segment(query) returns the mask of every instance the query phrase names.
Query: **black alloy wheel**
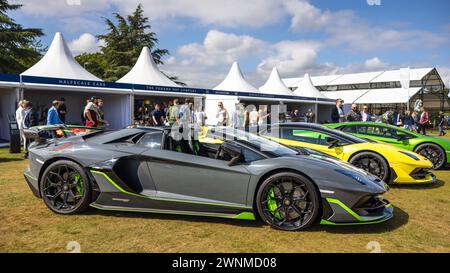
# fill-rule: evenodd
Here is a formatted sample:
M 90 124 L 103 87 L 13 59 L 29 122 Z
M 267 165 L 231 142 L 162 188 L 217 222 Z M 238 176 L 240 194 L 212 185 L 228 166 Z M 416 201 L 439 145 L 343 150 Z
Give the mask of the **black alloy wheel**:
M 379 155 L 375 153 L 371 152 L 361 152 L 350 159 L 349 163 L 374 175 L 380 179 L 386 182 L 391 182 L 387 180 L 389 176 L 389 166 L 385 159 Z
M 439 146 L 435 144 L 431 143 L 428 143 L 420 145 L 413 151 L 421 155 L 430 160 L 433 164 L 433 169 L 438 169 L 442 168 L 445 164 L 446 162 L 446 158 L 445 151 Z
M 82 168 L 77 164 L 71 161 L 63 160 L 52 163 L 47 168 L 42 177 L 40 185 L 41 194 L 44 201 L 48 208 L 57 213 L 62 214 L 72 214 L 79 213 L 87 209 L 90 202 L 90 184 L 87 176 Z
M 258 212 L 263 221 L 277 229 L 289 231 L 294 231 L 303 229 L 315 222 L 319 214 L 320 208 L 320 201 L 318 191 L 312 182 L 305 177 L 296 173 L 285 172 L 287 173 L 279 173 L 271 176 L 264 181 L 259 188 L 256 201 Z

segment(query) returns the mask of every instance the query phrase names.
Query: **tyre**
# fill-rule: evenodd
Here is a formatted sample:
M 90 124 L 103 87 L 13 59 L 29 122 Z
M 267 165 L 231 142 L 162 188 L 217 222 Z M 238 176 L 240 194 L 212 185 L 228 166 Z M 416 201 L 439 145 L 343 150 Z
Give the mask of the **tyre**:
M 286 172 L 282 172 L 271 176 L 264 180 L 258 189 L 256 199 L 256 204 L 259 215 L 264 222 L 277 229 L 288 231 L 295 231 L 304 229 L 314 223 L 319 215 L 321 210 L 319 193 L 314 184 L 310 180 L 303 176 L 296 173 Z
M 85 211 L 89 205 L 91 200 L 91 186 L 88 177 L 82 167 L 74 162 L 66 160 L 61 160 L 50 164 L 44 172 L 40 182 L 40 188 L 42 199 L 49 209 L 56 213 L 63 214 L 76 214 Z
M 446 163 L 446 155 L 444 150 L 439 146 L 435 144 L 431 143 L 425 143 L 418 146 L 413 151 L 425 157 L 430 160 L 433 164 L 433 169 L 439 169 L 443 167 Z
M 349 163 L 370 173 L 376 176 L 382 180 L 389 183 L 390 181 L 386 180 L 389 178 L 389 166 L 387 162 L 383 157 L 376 153 L 370 152 L 362 152 L 353 156 L 349 161 Z

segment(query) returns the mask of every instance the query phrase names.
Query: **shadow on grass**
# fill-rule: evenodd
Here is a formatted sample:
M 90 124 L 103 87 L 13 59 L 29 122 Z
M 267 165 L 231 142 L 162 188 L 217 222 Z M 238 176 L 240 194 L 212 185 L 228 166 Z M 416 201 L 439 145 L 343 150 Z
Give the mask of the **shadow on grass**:
M 89 210 L 83 214 L 98 215 L 113 217 L 134 218 L 149 219 L 166 220 L 170 221 L 173 220 L 182 221 L 212 223 L 224 224 L 236 226 L 247 227 L 251 227 L 255 228 L 264 226 L 264 223 L 258 219 L 254 221 L 250 220 L 244 220 L 228 218 L 213 217 L 203 216 L 190 215 L 168 214 L 158 213 L 136 212 L 114 211 L 99 210 L 94 208 L 89 208 Z
M 441 180 L 437 180 L 435 183 L 425 184 L 396 184 L 389 186 L 392 188 L 404 189 L 421 190 L 434 189 L 439 188 L 444 186 L 446 182 L 445 182 Z
M 15 162 L 22 161 L 26 160 L 23 158 L 1 158 L 0 156 L 0 163 Z
M 213 223 L 252 228 L 260 228 L 266 226 L 266 225 L 259 217 L 254 221 L 212 217 L 195 216 L 185 215 L 165 214 L 137 212 L 105 211 L 91 208 L 85 214 L 100 215 L 110 217 L 153 219 L 172 221 L 172 220 L 193 222 L 202 223 Z M 394 217 L 388 221 L 376 224 L 362 225 L 334 226 L 321 225 L 317 224 L 308 228 L 303 232 L 310 232 L 325 231 L 331 233 L 347 234 L 382 233 L 392 231 L 406 224 L 409 220 L 409 216 L 406 212 L 396 206 L 394 212 Z
M 394 214 L 393 218 L 385 222 L 380 223 L 376 224 L 358 225 L 339 226 L 317 225 L 305 231 L 325 231 L 330 233 L 349 234 L 368 234 L 389 232 L 395 230 L 408 223 L 409 219 L 409 215 L 404 211 L 398 207 L 394 207 Z

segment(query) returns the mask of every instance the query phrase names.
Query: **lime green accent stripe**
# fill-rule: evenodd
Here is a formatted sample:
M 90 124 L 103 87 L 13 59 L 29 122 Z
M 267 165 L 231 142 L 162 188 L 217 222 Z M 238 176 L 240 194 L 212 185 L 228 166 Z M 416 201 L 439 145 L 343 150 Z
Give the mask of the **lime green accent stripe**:
M 201 216 L 212 217 L 229 218 L 234 219 L 253 220 L 255 219 L 253 213 L 247 212 L 242 213 L 237 215 L 224 214 L 216 213 L 210 213 L 194 212 L 188 211 L 166 210 L 151 209 L 133 208 L 129 208 L 110 206 L 103 206 L 95 204 L 90 204 L 90 206 L 100 210 L 115 211 L 141 212 L 146 213 L 172 214 L 183 215 Z M 249 213 L 253 215 L 253 219 L 249 218 L 250 217 L 245 216 L 245 218 L 239 215 L 246 214 L 244 213 Z
M 391 218 L 383 218 L 383 219 L 375 221 L 356 222 L 352 223 L 337 223 L 322 219 L 320 223 L 322 225 L 333 225 L 337 226 L 354 225 L 367 225 L 381 223 L 386 221 L 390 219 Z
M 232 218 L 234 218 L 234 219 L 251 220 L 255 220 L 255 217 L 253 213 L 251 212 L 243 212 L 239 214 Z
M 326 200 L 330 203 L 334 203 L 340 206 L 341 207 L 351 215 L 357 219 L 357 220 L 362 222 L 364 221 L 366 221 L 362 218 L 352 210 L 344 204 L 339 200 L 331 198 L 326 198 Z
M 38 180 L 39 179 L 25 172 L 24 175 L 34 180 Z
M 252 209 L 253 209 L 253 207 L 237 205 L 221 204 L 217 203 L 213 203 L 196 201 L 191 201 L 176 199 L 163 198 L 155 197 L 151 197 L 134 193 L 126 191 L 117 184 L 105 173 L 100 171 L 92 170 L 90 171 L 93 173 L 98 174 L 103 176 L 115 187 L 120 191 L 123 193 L 130 195 L 153 200 L 172 202 L 186 203 L 195 204 L 205 205 L 218 206 L 235 208 Z

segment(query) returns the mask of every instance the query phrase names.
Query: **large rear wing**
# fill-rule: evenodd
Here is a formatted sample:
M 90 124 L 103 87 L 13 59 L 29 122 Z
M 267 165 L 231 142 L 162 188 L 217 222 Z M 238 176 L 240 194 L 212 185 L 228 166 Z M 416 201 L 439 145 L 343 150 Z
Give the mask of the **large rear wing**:
M 81 136 L 90 134 L 96 132 L 105 131 L 105 128 L 97 128 L 82 126 L 74 125 L 70 125 L 58 124 L 60 125 L 55 125 L 37 126 L 26 129 L 23 130 L 25 138 L 32 140 L 38 144 L 42 144 L 46 143 L 50 139 L 55 139 L 66 138 L 74 136 Z

